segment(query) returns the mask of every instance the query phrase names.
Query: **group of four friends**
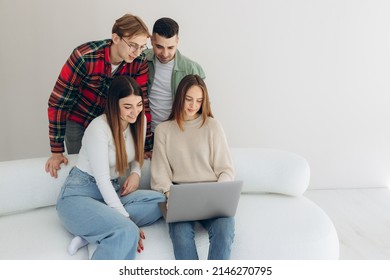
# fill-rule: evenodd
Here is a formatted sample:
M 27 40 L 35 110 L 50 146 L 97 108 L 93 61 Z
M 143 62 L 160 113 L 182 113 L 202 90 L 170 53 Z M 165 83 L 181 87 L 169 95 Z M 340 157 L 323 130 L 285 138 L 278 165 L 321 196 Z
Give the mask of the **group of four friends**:
M 56 178 L 61 165 L 69 163 L 64 150 L 69 154 L 78 154 L 77 164 L 72 168 L 60 192 L 56 206 L 59 217 L 68 231 L 75 235 L 68 248 L 70 255 L 89 243 L 97 243 L 92 259 L 135 259 L 137 252 L 144 250 L 143 241 L 145 235 L 141 228 L 155 222 L 163 216 L 157 203 L 169 201 L 170 185 L 191 182 L 220 181 L 231 181 L 234 177 L 234 170 L 228 145 L 222 125 L 213 117 L 203 69 L 199 64 L 182 55 L 177 48 L 179 41 L 179 27 L 176 21 L 167 17 L 156 20 L 151 34 L 142 19 L 132 14 L 126 14 L 114 22 L 111 39 L 85 43 L 74 50 L 62 68 L 48 102 L 49 133 L 51 149 L 51 155 L 46 163 L 45 170 Z M 194 236 L 194 226 L 197 221 L 208 230 L 210 243 L 208 259 L 229 259 L 234 238 L 234 217 L 220 217 L 206 220 L 168 223 L 175 259 L 198 259 Z M 138 189 L 144 159 L 151 159 L 151 190 Z M 118 179 L 130 174 L 121 186 Z M 146 48 L 148 37 L 151 41 L 152 49 Z

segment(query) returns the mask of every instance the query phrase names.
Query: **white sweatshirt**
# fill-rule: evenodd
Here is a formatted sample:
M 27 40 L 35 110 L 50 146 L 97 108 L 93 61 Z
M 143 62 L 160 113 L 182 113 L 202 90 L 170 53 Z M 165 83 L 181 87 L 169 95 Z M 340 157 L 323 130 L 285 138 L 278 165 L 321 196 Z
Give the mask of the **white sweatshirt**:
M 119 178 L 119 174 L 115 170 L 116 158 L 116 154 L 113 136 L 109 126 L 108 125 L 105 114 L 103 114 L 92 121 L 85 131 L 82 141 L 82 146 L 79 153 L 78 162 L 76 166 L 81 170 L 88 173 L 95 178 L 98 187 L 106 204 L 110 207 L 115 209 L 128 218 L 129 215 L 122 204 L 110 180 Z M 141 176 L 141 169 L 139 163 L 134 160 L 135 154 L 134 142 L 130 130 L 129 126 L 124 132 L 126 149 L 128 162 L 131 162 L 130 168 L 132 173 L 134 172 Z M 146 134 L 146 126 L 144 130 Z

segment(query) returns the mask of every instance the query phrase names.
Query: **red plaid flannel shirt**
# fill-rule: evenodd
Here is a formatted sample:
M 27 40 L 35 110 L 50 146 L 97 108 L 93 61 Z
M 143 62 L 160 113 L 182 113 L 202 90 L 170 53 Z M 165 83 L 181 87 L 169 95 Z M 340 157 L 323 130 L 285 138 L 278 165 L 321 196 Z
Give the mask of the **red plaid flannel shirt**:
M 150 124 L 151 118 L 147 95 L 148 67 L 146 59 L 141 56 L 137 58 L 131 63 L 122 62 L 113 75 L 111 72 L 111 65 L 109 57 L 110 48 L 112 41 L 108 40 L 89 42 L 77 47 L 72 53 L 66 62 L 61 71 L 49 99 L 48 104 L 49 134 L 51 149 L 52 153 L 60 153 L 64 152 L 64 142 L 66 121 L 70 120 L 87 127 L 92 120 L 104 112 L 109 85 L 115 76 L 124 75 L 128 75 L 134 78 L 141 87 L 145 105 L 145 114 L 147 118 L 147 122 L 146 143 L 148 143 L 151 136 Z M 148 150 L 147 146 L 144 150 Z

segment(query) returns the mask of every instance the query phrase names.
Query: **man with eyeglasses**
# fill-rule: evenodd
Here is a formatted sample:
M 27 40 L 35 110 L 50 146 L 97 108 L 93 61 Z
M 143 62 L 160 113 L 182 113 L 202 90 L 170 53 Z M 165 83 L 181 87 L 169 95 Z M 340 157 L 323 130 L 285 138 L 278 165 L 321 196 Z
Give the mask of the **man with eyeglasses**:
M 114 22 L 111 39 L 88 42 L 76 48 L 63 66 L 48 102 L 49 135 L 52 154 L 46 163 L 45 169 L 52 177 L 56 177 L 62 163 L 67 164 L 68 160 L 64 155 L 65 150 L 64 141 L 68 154 L 74 154 L 79 152 L 84 131 L 91 121 L 103 113 L 105 107 L 109 85 L 115 76 L 128 75 L 134 78 L 142 89 L 145 109 L 145 114 L 147 118 L 147 139 L 151 137 L 150 124 L 151 117 L 147 95 L 148 71 L 148 65 L 142 51 L 146 49 L 146 41 L 150 35 L 147 26 L 139 17 L 130 14 L 126 14 Z
M 151 40 L 153 50 L 148 49 L 144 51 L 149 67 L 149 77 L 148 96 L 152 120 L 151 125 L 152 135 L 156 126 L 161 122 L 167 120 L 171 112 L 174 96 L 181 79 L 190 74 L 197 74 L 204 80 L 205 74 L 201 66 L 197 63 L 182 55 L 177 48 L 179 40 L 179 26 L 177 22 L 170 18 L 163 17 L 159 19 L 154 23 Z M 153 146 L 153 137 L 147 139 L 149 149 Z M 150 150 L 147 154 L 150 158 L 152 154 Z

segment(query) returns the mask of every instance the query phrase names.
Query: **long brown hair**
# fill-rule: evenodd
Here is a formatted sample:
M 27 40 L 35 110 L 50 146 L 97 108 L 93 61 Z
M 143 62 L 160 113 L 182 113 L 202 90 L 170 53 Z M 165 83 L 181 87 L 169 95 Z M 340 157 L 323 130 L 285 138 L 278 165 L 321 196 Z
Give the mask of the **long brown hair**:
M 144 107 L 141 88 L 135 80 L 129 76 L 117 76 L 112 82 L 109 89 L 105 111 L 107 121 L 112 133 L 114 141 L 116 153 L 116 170 L 122 177 L 125 173 L 128 166 L 128 162 L 124 137 L 121 124 L 120 113 L 119 100 L 132 95 L 141 96 L 142 103 Z M 135 155 L 135 159 L 142 167 L 144 159 L 144 127 L 145 117 L 144 109 L 142 109 L 137 118 L 136 122 L 132 124 L 130 122 L 130 128 L 134 143 Z
M 181 130 L 184 130 L 183 126 L 184 118 L 184 108 L 186 93 L 192 86 L 196 86 L 200 87 L 203 93 L 203 99 L 202 104 L 198 112 L 202 115 L 203 122 L 201 126 L 203 126 L 207 119 L 207 117 L 213 117 L 210 104 L 208 92 L 206 85 L 202 78 L 198 75 L 191 74 L 184 77 L 181 81 L 178 86 L 173 105 L 172 106 L 172 110 L 168 120 L 175 120 L 178 124 Z

